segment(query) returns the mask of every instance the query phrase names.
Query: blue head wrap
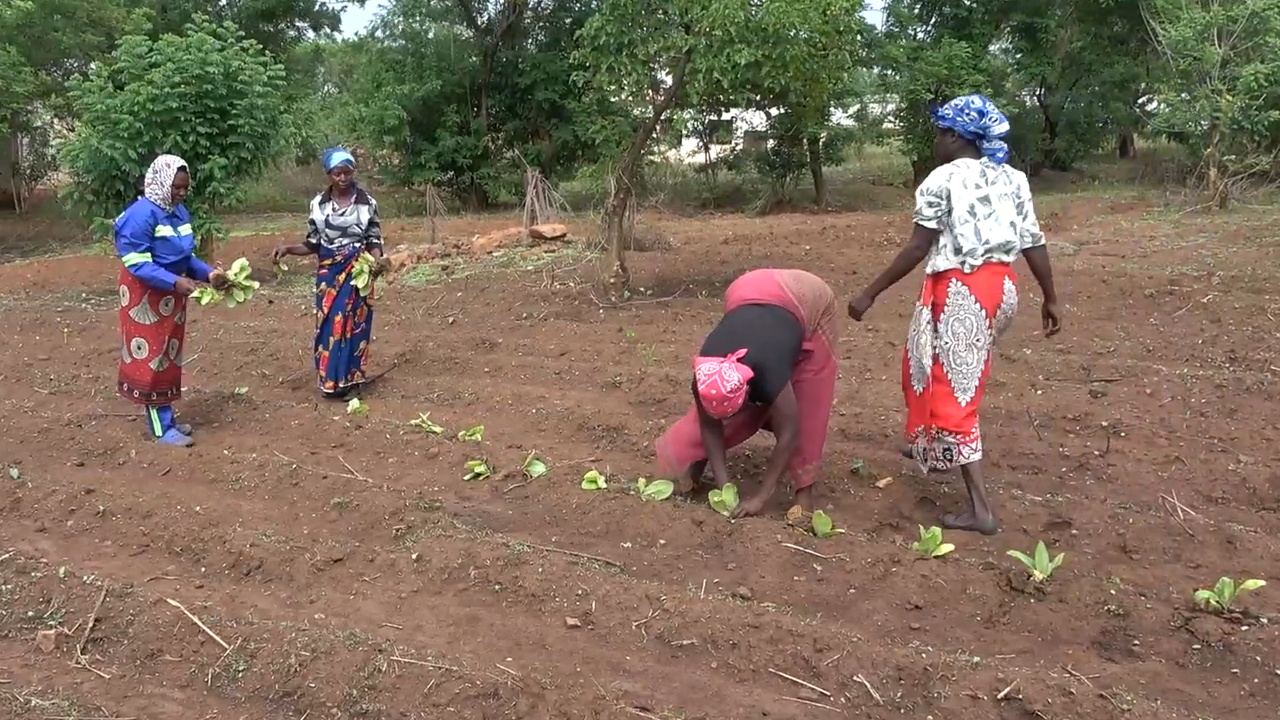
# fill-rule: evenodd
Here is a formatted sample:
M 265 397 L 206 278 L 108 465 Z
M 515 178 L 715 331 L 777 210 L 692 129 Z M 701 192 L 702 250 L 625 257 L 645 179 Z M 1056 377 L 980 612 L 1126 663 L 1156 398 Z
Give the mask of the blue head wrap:
M 337 167 L 344 165 L 354 169 L 355 165 L 355 160 L 352 154 L 348 151 L 339 147 L 324 150 L 322 157 L 324 170 L 327 174 Z
M 950 129 L 969 140 L 976 142 L 983 155 L 998 164 L 1006 163 L 1010 154 L 1008 146 L 1002 139 L 1010 132 L 1010 124 L 1007 118 L 989 99 L 982 95 L 967 95 L 952 100 L 932 112 L 933 119 L 939 127 Z

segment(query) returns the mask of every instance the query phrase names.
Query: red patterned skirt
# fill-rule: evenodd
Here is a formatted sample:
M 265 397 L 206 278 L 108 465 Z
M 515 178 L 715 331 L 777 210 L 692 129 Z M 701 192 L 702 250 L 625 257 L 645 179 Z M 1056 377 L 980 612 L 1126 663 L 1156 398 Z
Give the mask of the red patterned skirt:
M 185 331 L 187 298 L 178 294 L 155 289 L 144 284 L 125 268 L 121 268 L 119 279 L 121 358 L 118 371 L 118 390 L 120 395 L 136 403 L 146 405 L 167 405 L 181 397 L 182 381 L 182 351 Z
M 994 340 L 1008 328 L 1017 310 L 1018 298 L 1015 275 L 1010 264 L 987 263 L 970 273 L 955 270 L 927 275 L 913 315 L 902 367 L 902 383 L 907 411 L 906 438 L 914 458 L 924 470 L 944 471 L 982 459 L 983 447 L 978 415 L 989 373 Z

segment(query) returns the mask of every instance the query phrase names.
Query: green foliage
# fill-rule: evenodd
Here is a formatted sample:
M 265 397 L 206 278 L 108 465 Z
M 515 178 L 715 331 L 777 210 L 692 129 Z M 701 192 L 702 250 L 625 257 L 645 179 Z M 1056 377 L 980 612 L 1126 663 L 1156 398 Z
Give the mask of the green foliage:
M 941 527 L 933 526 L 926 528 L 919 525 L 919 539 L 911 544 L 911 549 L 922 557 L 930 559 L 942 557 L 954 551 L 955 545 L 943 541 L 943 531 Z
M 642 500 L 651 501 L 661 501 L 670 497 L 674 492 L 675 486 L 672 481 L 663 479 L 649 480 L 642 477 L 637 480 L 637 490 Z
M 714 510 L 727 517 L 732 513 L 739 503 L 739 495 L 737 487 L 732 483 L 727 483 L 721 488 L 713 489 L 709 491 L 708 496 L 709 503 Z
M 834 522 L 823 510 L 814 510 L 811 521 L 811 528 L 814 536 L 821 539 L 827 539 L 845 533 L 845 530 L 835 527 Z
M 597 491 L 606 490 L 608 486 L 607 479 L 605 475 L 593 469 L 584 474 L 581 484 L 582 489 L 590 491 Z
M 202 243 L 218 230 L 216 215 L 240 200 L 245 183 L 264 170 L 279 151 L 279 134 L 285 109 L 282 94 L 285 79 L 281 66 L 230 25 L 219 25 L 200 19 L 187 26 L 183 35 L 165 35 L 155 40 L 141 36 L 126 37 L 111 55 L 97 64 L 86 78 L 73 84 L 72 97 L 79 120 L 75 134 L 64 148 L 63 159 L 74 178 L 69 197 L 86 218 L 112 217 L 137 196 L 137 185 L 155 155 L 166 152 L 177 154 L 190 163 L 192 187 L 187 204 L 192 211 Z
M 1029 556 L 1017 550 L 1007 550 L 1007 555 L 1016 559 L 1026 567 L 1032 580 L 1038 583 L 1046 582 L 1057 568 L 1061 566 L 1065 558 L 1065 553 L 1060 553 L 1055 557 L 1051 558 L 1048 549 L 1043 541 L 1039 541 L 1034 552 L 1034 556 Z
M 1235 600 L 1240 593 L 1257 590 L 1265 586 L 1266 582 L 1260 579 L 1247 579 L 1238 583 L 1229 577 L 1221 577 L 1212 589 L 1199 589 L 1194 594 L 1194 598 L 1198 606 L 1207 611 L 1219 614 L 1225 614 L 1232 611 Z

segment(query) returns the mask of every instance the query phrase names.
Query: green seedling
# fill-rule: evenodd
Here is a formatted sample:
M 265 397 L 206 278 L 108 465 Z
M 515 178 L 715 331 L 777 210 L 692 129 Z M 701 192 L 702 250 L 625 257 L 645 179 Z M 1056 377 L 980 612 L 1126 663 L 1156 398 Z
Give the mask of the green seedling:
M 346 410 L 349 415 L 354 415 L 360 417 L 366 416 L 369 411 L 369 406 L 358 398 L 353 398 L 347 403 Z
M 1039 583 L 1047 581 L 1055 570 L 1062 565 L 1066 553 L 1060 553 L 1051 559 L 1049 552 L 1043 541 L 1039 541 L 1034 552 L 1034 558 L 1016 550 L 1007 550 L 1007 555 L 1015 558 L 1026 566 L 1033 581 Z
M 727 517 L 732 513 L 739 503 L 739 497 L 738 490 L 734 484 L 730 483 L 726 483 L 722 488 L 712 489 L 708 494 L 708 499 L 711 507 L 721 514 Z
M 581 486 L 583 490 L 596 491 L 608 489 L 606 476 L 595 470 L 591 470 L 584 474 Z
M 236 397 L 243 397 L 247 396 L 249 392 L 249 388 L 246 386 L 240 386 L 233 389 L 233 395 Z
M 1238 583 L 1229 577 L 1222 577 L 1217 582 L 1214 588 L 1210 590 L 1204 589 L 1197 590 L 1194 594 L 1195 601 L 1200 608 L 1206 611 L 1218 614 L 1225 614 L 1231 611 L 1238 595 L 1243 592 L 1257 590 L 1266 585 L 1266 581 L 1259 579 L 1246 579 Z
M 850 470 L 852 474 L 860 476 L 865 475 L 866 471 L 866 465 L 864 460 L 860 459 L 855 459 L 851 465 Z
M 233 308 L 250 300 L 260 286 L 259 282 L 251 279 L 251 268 L 247 259 L 242 257 L 233 262 L 230 268 L 225 271 L 230 285 L 224 292 L 210 287 L 199 288 L 191 295 L 200 305 L 204 306 L 225 299 L 227 306 Z
M 420 429 L 427 433 L 434 435 L 439 435 L 444 432 L 444 428 L 429 419 L 429 413 L 425 414 L 420 413 L 418 418 L 410 421 L 409 425 Z
M 484 425 L 479 425 L 469 429 L 459 432 L 456 438 L 461 441 L 476 442 L 482 442 L 484 430 Z
M 924 558 L 936 558 L 944 556 L 952 552 L 956 547 L 952 544 L 943 542 L 943 529 L 935 525 L 927 529 L 919 525 L 919 540 L 911 544 L 911 549 Z
M 492 469 L 486 460 L 468 460 L 465 464 L 467 473 L 464 477 L 464 481 L 473 481 L 482 480 L 489 477 L 492 473 Z
M 376 263 L 376 259 L 370 253 L 364 252 L 354 261 L 352 272 L 352 282 L 361 296 L 363 297 L 367 296 L 371 287 L 373 278 L 373 269 Z
M 522 470 L 525 476 L 530 480 L 534 480 L 546 474 L 549 470 L 547 464 L 536 456 L 536 454 L 531 452 L 522 466 Z
M 7 471 L 10 478 L 15 481 L 19 481 L 21 478 L 21 473 L 18 467 L 13 466 L 9 466 Z
M 637 480 L 637 489 L 642 500 L 651 501 L 661 501 L 670 497 L 674 492 L 675 487 L 673 481 L 660 479 L 651 481 L 642 477 Z
M 845 533 L 845 530 L 836 528 L 832 519 L 823 510 L 815 510 L 812 516 L 812 529 L 813 533 L 817 538 L 824 539 Z

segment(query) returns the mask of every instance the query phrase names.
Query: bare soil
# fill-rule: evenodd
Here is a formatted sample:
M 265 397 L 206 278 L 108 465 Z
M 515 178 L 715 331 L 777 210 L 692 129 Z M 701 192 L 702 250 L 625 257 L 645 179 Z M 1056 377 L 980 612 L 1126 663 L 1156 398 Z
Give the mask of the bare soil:
M 808 268 L 849 297 L 889 260 L 909 231 L 905 213 L 645 218 L 646 251 L 631 255 L 640 300 L 621 308 L 601 308 L 589 291 L 595 265 L 524 258 L 497 270 L 469 271 L 463 259 L 378 291 L 374 367 L 391 371 L 362 398 L 372 411 L 362 419 L 318 398 L 312 379 L 309 267 L 301 262 L 246 307 L 193 310 L 182 417 L 196 426 L 198 445 L 185 453 L 148 443 L 137 411 L 116 396 L 115 260 L 105 255 L 76 255 L 0 265 L 0 380 L 0 535 L 0 717 L 29 718 L 818 718 L 1265 718 L 1280 706 L 1275 584 L 1242 599 L 1243 612 L 1225 619 L 1196 612 L 1190 595 L 1223 575 L 1280 580 L 1280 508 L 1276 217 L 1180 217 L 1139 201 L 1080 196 L 1041 203 L 1068 315 L 1064 333 L 1048 341 L 1039 334 L 1038 291 L 1023 268 L 1023 311 L 1001 346 L 984 419 L 995 500 L 1006 530 L 993 539 L 955 534 L 956 553 L 939 561 L 918 560 L 908 547 L 921 525 L 964 502 L 957 478 L 922 477 L 900 457 L 900 360 L 916 275 L 885 296 L 866 323 L 846 327 L 822 506 L 848 534 L 821 541 L 786 527 L 781 493 L 765 517 L 730 524 L 701 502 L 643 503 L 627 489 L 652 468 L 652 440 L 687 407 L 688 356 L 717 317 L 719 296 L 736 274 L 762 265 Z M 1041 539 L 1067 559 L 1045 588 L 1030 587 L 1007 549 L 1029 551 Z M 236 237 L 218 255 L 267 267 L 269 249 L 297 232 Z M 760 438 L 730 461 L 744 484 L 756 482 L 770 445 Z M 457 219 L 444 230 L 461 240 L 510 225 L 510 218 Z M 518 468 L 531 451 L 552 465 L 549 475 L 525 484 Z M 464 483 L 464 461 L 488 457 L 499 475 Z M 613 479 L 608 492 L 585 492 L 578 483 L 592 467 Z M 406 423 L 426 412 L 448 432 L 432 437 Z M 398 241 L 421 239 L 424 224 L 392 223 Z M 483 444 L 456 442 L 456 432 L 484 424 Z M 0 230 L 22 234 L 12 218 Z

